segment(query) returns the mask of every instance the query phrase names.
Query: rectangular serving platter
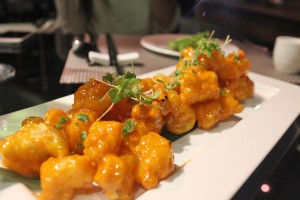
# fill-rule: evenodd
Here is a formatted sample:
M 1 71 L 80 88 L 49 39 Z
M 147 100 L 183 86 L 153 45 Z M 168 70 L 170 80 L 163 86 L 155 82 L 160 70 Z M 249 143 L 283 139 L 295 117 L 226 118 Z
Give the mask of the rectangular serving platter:
M 255 94 L 253 98 L 247 100 L 244 104 L 245 108 L 243 112 L 219 123 L 216 127 L 209 131 L 205 131 L 200 129 L 195 129 L 184 136 L 173 139 L 173 144 L 175 160 L 178 170 L 171 176 L 165 180 L 161 181 L 157 188 L 147 191 L 140 189 L 136 195 L 136 199 L 140 200 L 161 199 L 229 199 L 234 195 L 272 149 L 300 113 L 300 87 L 289 83 L 273 79 L 268 77 L 253 73 L 249 73 L 249 77 L 255 82 Z M 21 121 L 28 116 L 38 116 L 43 117 L 46 112 L 51 108 L 60 108 L 66 110 L 70 109 L 73 102 L 73 95 L 69 95 L 49 102 L 15 112 L 0 116 L 0 140 L 6 135 L 12 134 L 20 128 Z M 0 200 L 2 195 L 14 195 L 16 189 L 12 189 L 14 182 L 6 182 L 0 178 Z M 151 77 L 160 73 L 169 74 L 175 70 L 174 66 L 163 69 L 142 75 L 139 78 Z M 75 198 L 77 200 L 101 197 L 103 200 L 103 194 L 93 194 L 89 196 L 80 195 Z M 15 186 L 18 190 L 20 194 L 20 199 L 25 199 L 21 189 Z

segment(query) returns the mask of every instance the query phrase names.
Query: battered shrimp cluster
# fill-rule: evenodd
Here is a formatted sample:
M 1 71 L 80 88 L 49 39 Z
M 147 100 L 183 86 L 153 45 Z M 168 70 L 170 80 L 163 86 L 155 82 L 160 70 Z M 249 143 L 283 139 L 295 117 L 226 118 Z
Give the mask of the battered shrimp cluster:
M 182 55 L 175 71 L 169 75 L 158 75 L 152 78 L 138 79 L 131 72 L 119 77 L 109 74 L 102 80 L 91 79 L 77 90 L 74 95 L 74 102 L 70 110 L 50 109 L 43 118 L 37 117 L 29 117 L 23 121 L 22 128 L 13 135 L 6 137 L 0 144 L 0 149 L 3 159 L 3 165 L 20 174 L 27 177 L 40 177 L 42 190 L 39 200 L 71 199 L 77 191 L 95 187 L 101 188 L 108 199 L 134 199 L 133 189 L 134 185 L 139 185 L 146 189 L 156 188 L 160 181 L 171 175 L 175 170 L 173 151 L 171 142 L 159 134 L 165 129 L 174 134 L 183 134 L 191 130 L 196 126 L 202 129 L 211 129 L 219 122 L 234 114 L 241 112 L 243 108 L 240 102 L 253 96 L 254 85 L 247 75 L 250 65 L 249 61 L 242 51 L 235 52 L 225 57 L 220 50 L 212 50 L 210 55 L 198 52 L 192 48 L 182 50 Z

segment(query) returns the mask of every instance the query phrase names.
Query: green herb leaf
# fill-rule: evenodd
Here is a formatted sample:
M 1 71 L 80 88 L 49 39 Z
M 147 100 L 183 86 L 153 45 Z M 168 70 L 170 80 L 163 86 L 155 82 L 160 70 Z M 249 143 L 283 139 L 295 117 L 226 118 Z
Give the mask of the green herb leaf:
M 65 122 L 66 124 L 68 120 L 67 117 L 61 117 L 59 121 L 59 123 L 64 124 Z
M 110 89 L 109 93 L 108 93 L 110 97 L 110 101 L 113 103 L 118 103 L 122 98 L 120 94 L 121 91 L 117 88 L 114 88 Z
M 78 120 L 85 122 L 89 122 L 89 116 L 85 114 L 78 114 L 77 117 Z
M 193 48 L 197 46 L 197 42 L 200 40 L 207 40 L 211 34 L 211 33 L 207 31 L 208 32 L 202 32 L 189 36 L 175 39 L 175 40 L 170 41 L 167 45 L 168 48 L 171 49 L 181 52 L 184 49 L 189 47 L 193 47 Z
M 129 119 L 130 120 L 126 120 L 125 123 L 125 124 L 123 128 L 123 135 L 126 136 L 130 133 L 135 129 L 135 123 L 134 121 Z
M 126 79 L 136 79 L 136 74 L 132 73 L 128 71 L 127 73 L 126 71 L 125 78 Z
M 153 99 L 157 99 L 161 93 L 159 92 L 161 91 L 156 91 L 149 96 Z
M 114 80 L 114 78 L 112 74 L 108 73 L 104 76 L 103 77 L 103 81 L 110 83 L 112 83 Z
M 81 134 L 80 140 L 81 138 L 81 140 L 85 140 L 87 136 L 87 131 L 82 131 Z
M 128 97 L 138 102 L 138 104 L 136 105 L 150 104 L 154 101 L 152 100 L 155 99 L 160 95 L 156 92 L 152 93 L 149 96 L 141 91 L 142 87 L 139 83 L 140 83 L 140 79 L 137 79 L 135 74 L 130 72 L 126 72 L 126 74 L 121 76 L 108 75 L 108 73 L 104 78 L 103 76 L 103 81 L 104 81 L 112 87 L 109 91 L 108 94 L 110 98 L 110 101 L 115 104 L 119 102 L 122 98 Z

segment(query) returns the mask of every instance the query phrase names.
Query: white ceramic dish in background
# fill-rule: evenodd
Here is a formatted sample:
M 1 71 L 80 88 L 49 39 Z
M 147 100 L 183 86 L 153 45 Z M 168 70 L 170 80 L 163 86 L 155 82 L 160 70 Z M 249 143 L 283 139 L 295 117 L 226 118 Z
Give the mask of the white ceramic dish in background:
M 0 82 L 1 82 L 5 81 L 14 77 L 16 72 L 15 68 L 10 65 L 5 64 L 1 63 L 0 64 Z
M 295 74 L 299 72 L 300 72 L 300 38 L 288 36 L 278 36 L 275 41 L 275 43 L 273 53 L 273 61 L 274 67 L 277 71 L 288 74 Z
M 157 188 L 147 191 L 140 190 L 135 198 L 139 200 L 166 199 L 180 200 L 183 199 L 195 200 L 202 199 L 229 199 L 233 196 L 270 151 L 300 113 L 300 87 L 295 85 L 265 77 L 254 73 L 250 73 L 250 77 L 255 83 L 255 96 L 245 102 L 245 109 L 241 114 L 222 122 L 216 127 L 210 131 L 196 129 L 173 143 L 175 160 L 176 165 L 183 167 L 173 175 L 167 179 L 161 182 Z M 6 120 L 12 123 L 19 123 L 27 116 L 32 115 L 43 116 L 46 111 L 50 108 L 61 108 L 65 110 L 69 109 L 73 101 L 73 94 L 50 102 L 9 114 L 0 117 L 0 121 Z M 174 71 L 175 67 L 172 67 L 145 74 L 139 77 L 151 77 L 159 73 L 163 73 L 168 74 Z M 76 197 L 76 200 L 80 200 L 99 197 L 97 193 L 92 196 L 82 196 Z M 21 195 L 15 200 L 22 199 L 26 199 L 26 196 Z M 7 194 L 7 189 L 1 189 L 0 194 L 5 191 Z M 7 183 L 0 179 L 0 185 Z M 10 191 L 14 196 L 18 191 Z
M 161 54 L 169 56 L 179 57 L 180 55 L 181 54 L 177 51 L 173 50 L 167 48 L 168 43 L 173 40 L 184 37 L 188 36 L 190 35 L 182 34 L 153 34 L 155 35 L 150 35 L 142 37 L 140 41 L 140 44 L 145 48 L 151 51 Z M 229 44 L 227 44 L 224 50 L 226 55 L 234 51 L 240 50 L 238 49 L 240 48 L 230 42 Z M 222 44 L 225 42 L 222 40 L 217 40 Z

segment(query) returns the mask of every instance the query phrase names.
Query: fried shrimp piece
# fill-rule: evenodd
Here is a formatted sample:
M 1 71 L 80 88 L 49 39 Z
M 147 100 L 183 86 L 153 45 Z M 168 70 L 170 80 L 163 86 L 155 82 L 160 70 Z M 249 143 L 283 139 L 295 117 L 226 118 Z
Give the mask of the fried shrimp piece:
M 50 127 L 43 123 L 31 123 L 24 126 L 18 131 L 14 134 L 5 138 L 0 144 L 0 151 L 2 155 L 3 159 L 3 165 L 16 172 L 24 176 L 29 177 L 35 177 L 39 176 L 40 165 L 50 157 L 60 157 L 64 156 L 69 155 L 69 149 L 68 142 L 64 135 L 62 131 L 59 131 L 52 127 Z
M 142 137 L 139 143 L 134 152 L 135 155 L 139 160 L 137 167 L 135 180 L 139 183 L 146 189 L 150 189 L 155 187 L 158 185 L 159 181 L 167 177 L 173 173 L 175 169 L 174 163 L 173 152 L 172 146 L 170 141 L 165 138 L 154 132 L 150 132 Z
M 191 62 L 191 61 L 193 58 L 194 52 L 195 54 L 193 47 L 189 47 L 184 49 L 181 51 L 181 58 L 178 62 L 176 66 L 176 69 L 179 70 L 183 70 L 187 67 L 187 63 Z
M 90 126 L 95 122 L 99 115 L 95 111 L 85 108 L 75 109 L 73 107 L 72 111 L 68 111 L 72 113 L 72 117 L 70 121 L 65 128 L 65 132 L 68 139 L 69 139 L 70 145 L 70 150 L 75 153 L 82 154 L 84 146 L 83 147 L 83 142 L 87 136 Z
M 191 130 L 194 126 L 196 121 L 196 117 L 194 108 L 190 105 L 185 104 L 182 100 L 181 96 L 174 92 L 168 92 L 167 97 L 167 102 L 168 102 L 171 109 L 170 113 L 166 116 L 166 126 L 168 131 L 175 134 L 182 134 L 187 132 Z
M 134 170 L 136 161 L 134 156 L 130 154 L 126 154 L 119 157 L 115 155 L 111 154 L 104 155 L 103 161 L 99 164 L 94 180 L 100 185 L 104 192 L 105 196 L 111 199 L 126 200 L 133 199 L 133 192 L 134 174 Z
M 211 128 L 220 121 L 224 120 L 225 119 L 234 114 L 239 113 L 243 110 L 243 106 L 239 104 L 239 102 L 232 96 L 227 94 L 220 96 L 220 99 L 213 101 L 205 103 L 199 103 L 194 105 L 195 113 L 196 111 L 197 120 L 197 124 L 199 128 L 207 129 Z
M 232 95 L 236 99 L 239 101 L 242 101 L 253 96 L 254 94 L 254 84 L 252 80 L 250 80 L 248 76 L 244 75 L 243 75 L 238 78 L 239 79 L 221 80 L 219 81 L 221 90 Z
M 96 171 L 96 166 L 85 156 L 77 155 L 68 156 L 59 158 L 55 158 L 51 157 L 41 165 L 41 177 L 40 175 L 41 182 L 42 192 L 39 198 L 41 200 L 70 200 L 75 190 L 83 187 L 87 184 L 91 184 L 93 180 L 93 177 Z
M 154 126 L 152 122 L 146 119 L 141 120 L 131 119 L 133 118 L 129 119 L 133 121 L 135 125 L 134 130 L 125 137 L 124 138 L 121 144 L 121 147 L 120 152 L 123 153 L 132 153 L 136 147 L 138 145 L 141 138 L 143 136 L 149 132 L 149 130 L 154 129 L 155 126 Z
M 236 53 L 234 52 L 225 57 L 224 56 L 221 52 L 217 51 L 212 51 L 212 55 L 208 58 L 205 54 L 201 54 L 198 58 L 200 65 L 205 67 L 205 69 L 209 71 L 213 71 L 217 74 L 218 78 L 222 80 L 231 79 L 236 79 L 240 77 L 242 75 L 246 74 L 250 68 L 250 62 L 242 50 L 240 50 Z
M 91 79 L 88 82 L 79 87 L 75 93 L 74 94 L 74 104 L 71 106 L 78 108 L 85 108 L 96 111 L 99 115 L 101 115 L 109 108 L 111 104 L 109 96 L 108 97 L 107 93 L 111 87 L 101 82 Z
M 53 109 L 49 109 L 47 113 L 45 115 L 44 120 L 47 125 L 55 128 L 59 130 L 61 129 L 65 129 L 66 125 L 69 124 L 70 119 L 64 111 L 60 109 L 56 109 L 52 108 Z
M 226 95 L 224 95 L 221 96 L 220 101 L 222 108 L 221 112 L 220 113 L 220 120 L 223 120 L 227 118 L 232 115 L 242 112 L 243 108 L 243 107 L 233 96 L 224 94 Z
M 165 121 L 163 116 L 165 111 L 163 110 L 165 109 L 160 108 L 161 103 L 157 101 L 153 101 L 151 105 L 139 105 L 135 106 L 132 110 L 132 117 L 129 119 L 134 122 L 135 126 L 134 130 L 128 135 L 125 137 L 122 143 L 122 151 L 129 152 L 127 151 L 132 152 L 138 144 L 142 136 L 143 136 L 149 132 L 161 132 L 163 126 Z
M 119 151 L 121 142 L 122 141 L 124 137 L 122 132 L 123 128 L 123 126 L 120 122 L 112 121 L 98 121 L 100 122 L 96 122 L 90 127 L 88 136 L 87 137 L 84 141 L 83 146 L 84 144 L 84 154 L 92 160 L 98 163 L 101 162 L 104 156 L 109 153 L 111 154 L 115 154 Z
M 137 121 L 142 120 L 140 121 L 145 120 L 151 122 L 151 124 L 149 124 L 149 131 L 147 132 L 151 131 L 160 132 L 162 128 L 164 122 L 163 118 L 163 114 L 164 110 L 161 108 L 160 107 L 160 103 L 156 101 L 155 101 L 150 105 L 139 105 L 135 106 L 132 110 L 132 119 L 136 120 Z
M 180 94 L 182 97 L 183 102 L 189 105 L 191 105 L 195 103 L 208 101 L 217 99 L 219 96 L 220 91 L 218 82 L 218 78 L 217 76 L 214 72 L 208 71 L 203 70 L 201 67 L 190 67 L 186 70 L 182 72 L 184 73 L 179 77 L 180 87 Z
M 220 121 L 220 113 L 222 109 L 222 106 L 219 100 L 215 100 L 207 103 L 199 103 L 194 105 L 195 110 L 197 118 L 197 124 L 199 128 L 207 129 L 211 128 Z

